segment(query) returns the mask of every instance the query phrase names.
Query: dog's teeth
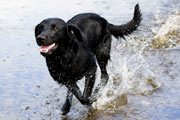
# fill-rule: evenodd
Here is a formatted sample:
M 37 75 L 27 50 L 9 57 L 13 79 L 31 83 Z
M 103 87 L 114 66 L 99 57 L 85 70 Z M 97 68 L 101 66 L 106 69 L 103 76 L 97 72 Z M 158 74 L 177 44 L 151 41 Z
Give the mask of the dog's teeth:
M 55 45 L 55 43 L 53 43 L 51 47 L 54 47 Z
M 48 49 L 44 50 L 40 49 L 40 52 L 47 53 L 48 51 Z
M 44 50 L 45 53 L 49 52 L 48 51 L 48 49 Z

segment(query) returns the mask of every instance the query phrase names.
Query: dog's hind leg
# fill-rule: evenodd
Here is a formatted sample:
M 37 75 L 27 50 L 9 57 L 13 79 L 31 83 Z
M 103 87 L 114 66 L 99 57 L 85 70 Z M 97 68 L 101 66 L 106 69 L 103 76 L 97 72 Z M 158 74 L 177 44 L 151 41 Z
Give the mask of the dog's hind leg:
M 103 41 L 99 46 L 99 47 L 96 52 L 97 61 L 101 70 L 101 80 L 100 84 L 98 84 L 94 91 L 94 94 L 98 94 L 96 93 L 98 92 L 100 88 L 105 86 L 109 78 L 106 67 L 109 59 L 110 59 L 110 55 L 111 43 L 112 39 L 110 34 L 106 34 L 103 39 Z
M 83 90 L 83 95 L 86 99 L 90 99 L 88 98 L 90 97 L 94 86 L 96 74 L 96 69 L 97 71 L 96 66 L 95 68 L 91 70 L 92 71 L 87 74 L 86 74 L 85 78 L 86 76 L 84 91 Z
M 66 100 L 62 108 L 61 107 L 62 115 L 66 115 L 70 110 L 72 101 L 73 95 L 68 89 L 67 92 Z

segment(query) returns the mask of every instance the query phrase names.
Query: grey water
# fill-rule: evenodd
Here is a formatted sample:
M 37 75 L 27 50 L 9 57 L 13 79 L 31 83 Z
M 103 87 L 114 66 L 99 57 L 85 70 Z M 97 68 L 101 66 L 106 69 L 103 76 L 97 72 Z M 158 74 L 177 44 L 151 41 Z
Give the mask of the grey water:
M 80 104 L 76 98 L 74 98 L 72 108 L 70 112 L 67 116 L 62 116 L 60 109 L 64 102 L 66 94 L 66 88 L 56 83 L 49 74 L 45 63 L 45 59 L 39 54 L 38 46 L 36 44 L 34 36 L 34 27 L 42 20 L 49 17 L 58 17 L 63 19 L 66 21 L 76 14 L 84 12 L 95 12 L 106 18 L 110 23 L 117 24 L 123 24 L 129 21 L 132 17 L 135 4 L 139 3 L 143 16 L 143 21 L 137 32 L 127 38 L 127 41 L 113 39 L 112 54 L 112 61 L 110 62 L 109 73 L 111 76 L 109 86 L 112 80 L 119 77 L 127 78 L 129 74 L 123 74 L 124 77 L 121 76 L 121 72 L 126 71 L 123 66 L 119 71 L 122 64 L 118 62 L 123 60 L 117 55 L 120 54 L 126 56 L 131 56 L 132 52 L 127 52 L 133 49 L 139 51 L 138 47 L 131 47 L 137 45 L 136 39 L 146 40 L 141 45 L 141 47 L 150 43 L 154 36 L 153 30 L 157 30 L 165 23 L 162 23 L 172 14 L 180 15 L 180 0 L 133 0 L 127 1 L 113 0 L 86 0 L 88 1 L 79 0 L 75 1 L 71 0 L 66 1 L 60 0 L 25 0 L 8 0 L 4 1 L 0 1 L 0 95 L 0 120 L 58 120 L 62 119 L 67 120 L 77 120 L 81 119 L 88 120 L 145 120 L 180 120 L 180 69 L 179 56 L 180 49 L 178 48 L 179 44 L 176 44 L 177 48 L 151 50 L 147 48 L 147 54 L 143 56 L 144 59 L 151 69 L 161 86 L 156 89 L 152 89 L 148 94 L 144 94 L 143 91 L 149 90 L 148 85 L 144 87 L 145 82 L 142 79 L 143 86 L 141 86 L 141 81 L 134 81 L 126 86 L 133 88 L 127 90 L 128 101 L 126 105 L 122 106 L 117 106 L 112 109 L 106 107 L 102 110 L 89 111 L 87 107 Z M 131 44 L 132 46 L 127 46 L 126 50 L 123 44 Z M 134 62 L 128 62 L 133 65 L 136 66 Z M 135 54 L 134 59 L 139 58 Z M 136 89 L 139 84 L 140 88 Z M 140 93 L 137 92 L 139 89 Z M 162 22 L 157 22 L 158 20 Z

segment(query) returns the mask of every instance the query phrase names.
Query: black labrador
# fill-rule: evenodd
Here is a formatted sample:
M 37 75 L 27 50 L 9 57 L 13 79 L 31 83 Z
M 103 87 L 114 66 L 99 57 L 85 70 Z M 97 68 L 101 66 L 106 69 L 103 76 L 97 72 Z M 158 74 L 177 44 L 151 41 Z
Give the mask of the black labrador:
M 139 25 L 141 21 L 142 17 L 138 4 L 135 7 L 133 19 L 126 24 L 120 25 L 118 26 L 108 23 L 107 20 L 96 14 L 92 13 L 87 13 L 79 14 L 75 16 L 67 22 L 63 21 L 62 19 L 56 18 L 49 18 L 44 20 L 39 24 L 35 28 L 35 35 L 37 44 L 40 46 L 40 50 L 41 54 L 45 57 L 48 68 L 49 71 L 54 80 L 60 84 L 64 85 L 68 88 L 66 100 L 62 108 L 62 113 L 64 114 L 68 113 L 71 107 L 71 102 L 74 94 L 78 100 L 84 105 L 91 105 L 96 99 L 92 99 L 92 95 L 93 88 L 95 81 L 95 75 L 97 67 L 96 60 L 100 67 L 101 71 L 101 82 L 99 86 L 94 90 L 93 95 L 97 93 L 101 86 L 103 87 L 107 82 L 109 77 L 106 68 L 107 63 L 110 58 L 110 54 L 112 35 L 117 38 L 121 37 L 124 38 L 124 36 L 129 34 L 136 30 Z M 82 78 L 85 77 L 85 86 L 82 94 L 76 82 Z

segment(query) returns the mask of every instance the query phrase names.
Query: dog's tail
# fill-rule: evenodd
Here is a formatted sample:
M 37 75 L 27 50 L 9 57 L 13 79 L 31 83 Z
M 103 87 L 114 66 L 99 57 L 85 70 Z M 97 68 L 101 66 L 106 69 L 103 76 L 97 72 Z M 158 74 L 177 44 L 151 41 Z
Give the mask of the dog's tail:
M 142 15 L 140 9 L 139 10 L 139 6 L 140 5 L 136 4 L 134 12 L 134 15 L 132 20 L 126 24 L 125 24 L 118 26 L 114 25 L 109 23 L 108 28 L 109 29 L 111 34 L 117 38 L 120 37 L 124 38 L 124 36 L 130 34 L 134 31 L 136 30 L 140 23 L 142 19 Z

